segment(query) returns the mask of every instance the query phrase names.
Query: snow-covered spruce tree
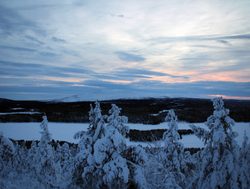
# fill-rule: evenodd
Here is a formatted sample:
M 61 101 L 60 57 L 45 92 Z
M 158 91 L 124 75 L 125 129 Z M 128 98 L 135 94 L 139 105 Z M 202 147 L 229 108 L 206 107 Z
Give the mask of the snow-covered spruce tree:
M 107 188 L 125 188 L 128 182 L 129 170 L 127 165 L 127 161 L 122 155 L 126 149 L 126 145 L 125 136 L 129 131 L 128 127 L 124 125 L 127 121 L 127 117 L 123 116 L 120 116 L 120 108 L 113 104 L 109 111 L 109 115 L 107 119 L 107 123 L 104 134 L 100 139 L 98 139 L 94 146 L 94 155 L 96 163 L 100 166 L 101 170 L 100 169 L 103 179 L 103 183 L 109 187 Z
M 140 146 L 133 146 L 129 147 L 126 151 L 126 158 L 129 166 L 130 174 L 130 184 L 134 184 L 138 189 L 146 189 L 150 188 L 148 182 L 146 178 L 146 173 L 145 169 L 147 168 L 148 156 L 148 155 L 144 149 L 139 145 Z
M 67 186 L 69 186 L 72 182 L 73 175 L 74 169 L 74 158 L 72 154 L 71 153 L 70 149 L 69 144 L 65 142 L 61 147 L 59 144 L 58 144 L 55 156 L 56 156 L 56 161 L 60 163 L 61 171 L 61 177 L 63 181 L 62 183 L 61 181 L 61 187 L 68 188 Z
M 2 132 L 0 132 L 0 157 L 1 163 L 6 162 L 10 161 L 11 159 L 12 161 L 12 156 L 14 155 L 15 149 L 14 145 L 11 140 L 10 140 L 4 136 Z M 2 168 L 2 164 L 1 164 L 1 168 Z
M 28 151 L 27 158 L 29 163 L 28 167 L 29 165 L 29 169 L 34 169 L 34 165 L 33 161 L 34 162 L 36 158 L 36 154 L 38 146 L 38 143 L 36 141 L 32 141 L 30 148 Z
M 101 113 L 100 105 L 97 101 L 95 104 L 95 108 L 91 107 L 89 114 L 90 125 L 86 132 L 81 131 L 81 132 L 76 133 L 75 138 L 80 138 L 79 147 L 80 148 L 79 153 L 77 156 L 78 162 L 78 166 L 76 174 L 81 174 L 85 189 L 86 188 L 100 188 L 104 187 L 113 188 L 123 188 L 128 181 L 128 177 L 129 171 L 127 166 L 126 159 L 121 156 L 121 153 L 126 149 L 126 145 L 124 137 L 120 132 L 124 132 L 125 135 L 125 129 L 121 127 L 124 123 L 125 118 L 120 116 L 119 115 L 119 109 L 113 105 L 111 110 L 109 111 L 110 115 L 107 119 L 109 123 L 105 124 L 104 118 Z M 83 168 L 82 172 L 79 168 Z
M 29 157 L 30 153 L 32 153 L 32 151 L 26 148 L 26 142 L 24 141 L 15 144 L 15 151 L 13 155 L 12 164 L 12 169 L 5 173 L 5 178 L 0 179 L 1 184 L 1 180 L 4 184 L 2 185 L 0 184 L 0 188 L 40 188 L 42 189 L 47 187 L 45 186 L 44 186 L 39 182 L 34 170 L 32 166 L 32 162 Z
M 109 125 L 116 128 L 119 132 L 121 134 L 125 137 L 127 136 L 125 135 L 127 135 L 129 131 L 129 127 L 125 125 L 128 121 L 128 118 L 125 116 L 120 116 L 121 110 L 121 108 L 120 108 L 114 104 L 110 105 L 112 106 L 110 110 L 109 109 L 108 125 Z
M 238 135 L 232 131 L 232 126 L 234 125 L 234 121 L 229 117 L 229 110 L 224 108 L 224 103 L 221 97 L 213 99 L 214 113 L 207 120 L 206 125 L 209 129 L 207 130 L 191 125 L 191 127 L 195 134 L 204 141 L 205 145 L 204 149 L 200 152 L 198 161 L 201 162 L 197 171 L 197 174 L 193 182 L 191 183 L 190 188 L 207 189 L 221 188 L 230 189 L 236 189 L 239 187 L 237 179 L 238 175 L 237 168 L 237 161 L 239 150 L 239 148 L 234 138 Z
M 105 124 L 104 119 L 101 112 L 100 105 L 98 101 L 95 102 L 95 107 L 91 106 L 90 104 L 89 119 L 89 126 L 87 130 L 88 131 L 81 131 L 77 132 L 74 136 L 75 139 L 80 139 L 79 143 L 78 144 L 79 152 L 76 156 L 76 163 L 75 167 L 76 167 L 74 175 L 75 181 L 74 181 L 77 185 L 81 185 L 84 184 L 83 188 L 84 187 L 94 188 L 98 185 L 100 185 L 101 175 L 99 175 L 96 171 L 97 167 L 98 167 L 95 161 L 94 154 L 94 146 L 97 140 L 98 139 L 103 137 L 104 135 L 104 128 Z
M 248 137 L 246 135 L 246 131 L 244 134 L 244 139 L 240 149 L 239 160 L 238 166 L 239 176 L 239 188 L 245 189 L 249 188 L 250 184 L 250 143 L 248 141 Z
M 15 168 L 16 172 L 25 172 L 29 171 L 29 165 L 28 150 L 25 145 L 25 140 L 23 143 L 19 144 L 16 145 L 15 148 L 16 149 L 14 154 L 15 158 L 13 160 L 13 165 Z
M 110 188 L 122 188 L 122 186 L 126 187 L 126 183 L 130 180 L 130 183 L 134 182 L 138 189 L 144 189 L 148 188 L 146 180 L 144 174 L 144 165 L 147 160 L 147 155 L 145 151 L 142 147 L 138 146 L 127 148 L 125 138 L 129 131 L 129 127 L 125 125 L 128 121 L 128 118 L 125 116 L 120 116 L 121 110 L 122 109 L 112 103 L 112 107 L 109 111 L 109 115 L 107 119 L 107 125 L 105 134 L 106 142 L 109 141 L 111 142 L 111 150 L 105 152 L 110 154 L 111 158 L 107 157 L 105 159 L 104 170 L 106 166 L 107 167 L 105 175 L 106 175 L 110 178 L 112 185 L 110 185 Z M 122 164 L 118 164 L 119 160 Z
M 162 153 L 161 154 L 161 158 L 163 163 L 163 167 L 166 169 L 166 173 L 164 183 L 167 189 L 168 188 L 180 188 L 185 187 L 186 183 L 185 182 L 188 177 L 188 176 L 192 175 L 192 166 L 190 167 L 188 166 L 193 164 L 192 159 L 189 153 L 190 152 L 184 152 L 184 148 L 183 144 L 178 140 L 180 140 L 180 136 L 178 132 L 178 128 L 177 117 L 175 114 L 174 110 L 169 110 L 167 115 L 165 119 L 166 122 L 168 122 L 168 127 L 167 131 L 163 134 L 163 144 L 164 144 Z
M 61 176 L 61 171 L 59 162 L 55 162 L 55 158 L 54 151 L 50 143 L 51 139 L 51 136 L 48 130 L 48 121 L 46 116 L 43 116 L 43 120 L 40 126 L 42 130 L 41 133 L 41 138 L 36 149 L 34 158 L 32 163 L 35 171 L 35 173 L 40 183 L 44 185 L 45 187 L 49 188 L 58 187 L 60 186 Z
M 0 181 L 0 185 L 0 186 L 5 183 L 1 183 L 5 180 L 3 178 L 12 171 L 12 164 L 14 156 L 15 150 L 14 144 L 8 138 L 4 137 L 2 132 L 0 132 L 0 177 L 2 181 Z

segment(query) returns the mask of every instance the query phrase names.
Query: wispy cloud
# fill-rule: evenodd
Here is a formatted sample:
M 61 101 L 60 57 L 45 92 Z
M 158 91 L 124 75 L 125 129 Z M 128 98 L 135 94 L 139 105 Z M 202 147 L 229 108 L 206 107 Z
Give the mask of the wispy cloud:
M 125 52 L 120 51 L 116 52 L 116 53 L 121 60 L 128 62 L 141 62 L 145 61 L 145 58 L 143 56 L 136 54 Z
M 25 18 L 16 11 L 12 9 L 3 6 L 2 7 L 0 3 L 0 22 L 1 34 L 8 35 L 14 34 L 19 32 L 23 32 L 26 30 L 31 29 L 36 32 L 40 34 L 45 34 L 45 30 L 42 30 L 35 22 Z
M 164 77 L 164 76 L 172 78 L 182 78 L 186 79 L 189 77 L 185 75 L 175 75 L 163 72 L 155 71 L 144 69 L 133 68 L 129 68 L 127 69 L 119 70 L 114 73 L 114 75 L 116 75 L 120 77 L 128 77 L 137 78 L 135 77 L 144 78 L 152 78 L 156 76 L 160 76 Z
M 55 42 L 61 43 L 65 43 L 66 41 L 63 39 L 55 37 L 50 38 Z
M 148 40 L 157 43 L 171 43 L 175 42 L 190 41 L 212 41 L 210 40 L 218 41 L 224 43 L 229 43 L 225 40 L 250 40 L 250 34 L 242 34 L 238 35 L 202 35 L 190 36 L 186 36 L 168 37 L 162 37 L 152 38 Z
M 5 49 L 12 50 L 20 52 L 21 51 L 30 52 L 34 52 L 37 50 L 35 49 L 27 48 L 23 47 L 11 46 L 0 45 L 0 49 L 5 50 Z
M 1 71 L 0 69 L 1 77 L 10 77 L 12 76 L 16 77 L 20 77 L 22 76 L 34 78 L 34 77 L 41 78 L 42 76 L 55 77 L 66 77 L 64 78 L 71 77 L 75 77 L 76 75 L 79 77 L 86 75 L 91 75 L 93 72 L 87 69 L 70 67 L 64 67 L 47 65 L 31 63 L 10 62 L 8 61 L 0 61 L 0 63 Z M 7 79 L 4 83 L 9 83 Z M 2 83 L 1 81 L 0 84 Z

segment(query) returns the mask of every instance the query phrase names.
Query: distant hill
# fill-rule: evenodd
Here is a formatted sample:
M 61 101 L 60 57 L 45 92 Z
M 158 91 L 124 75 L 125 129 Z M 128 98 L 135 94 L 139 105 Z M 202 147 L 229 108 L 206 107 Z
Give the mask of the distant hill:
M 103 114 L 107 114 L 112 102 L 122 108 L 122 114 L 129 117 L 129 122 L 134 123 L 157 124 L 164 121 L 168 109 L 174 109 L 178 115 L 178 119 L 182 121 L 193 122 L 201 122 L 206 121 L 207 117 L 212 114 L 212 102 L 207 99 L 183 98 L 149 98 L 145 99 L 124 99 L 100 101 Z M 4 99 L 0 99 L 0 122 L 36 122 L 41 121 L 42 114 L 46 113 L 50 122 L 88 122 L 88 113 L 90 105 L 94 101 L 64 102 L 59 101 L 61 100 L 45 101 L 24 101 Z M 250 100 L 224 100 L 226 108 L 230 109 L 230 115 L 235 121 L 248 122 L 250 121 Z

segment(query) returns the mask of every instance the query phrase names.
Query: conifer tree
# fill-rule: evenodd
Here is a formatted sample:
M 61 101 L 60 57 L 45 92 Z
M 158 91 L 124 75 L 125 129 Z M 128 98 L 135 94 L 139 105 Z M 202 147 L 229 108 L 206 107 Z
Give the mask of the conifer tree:
M 244 134 L 244 139 L 240 149 L 239 158 L 238 168 L 239 176 L 239 188 L 244 189 L 245 189 L 249 188 L 250 184 L 250 143 L 248 141 L 248 137 L 246 135 L 246 131 Z
M 191 127 L 195 134 L 204 141 L 205 145 L 199 156 L 198 162 L 201 162 L 197 172 L 196 178 L 190 187 L 192 188 L 207 189 L 221 188 L 234 189 L 238 189 L 237 161 L 239 150 L 239 148 L 235 140 L 236 133 L 232 131 L 232 126 L 234 125 L 234 121 L 229 116 L 229 110 L 224 108 L 224 103 L 221 97 L 213 99 L 214 113 L 207 119 L 206 126 L 208 127 L 207 130 L 197 127 L 193 125 Z
M 126 145 L 125 136 L 128 131 L 128 127 L 124 125 L 127 121 L 127 117 L 123 116 L 120 116 L 120 109 L 116 105 L 112 104 L 112 108 L 109 111 L 109 115 L 107 119 L 107 123 L 104 134 L 96 143 L 94 147 L 94 154 L 96 161 L 100 166 L 103 177 L 103 182 L 110 188 L 116 187 L 121 188 L 125 187 L 128 181 L 129 173 L 127 164 L 127 160 L 122 156 L 123 152 L 127 149 Z
M 85 183 L 85 187 L 95 188 L 99 188 L 106 187 L 111 188 L 116 187 L 121 188 L 125 187 L 128 180 L 129 171 L 127 165 L 126 159 L 122 157 L 122 153 L 126 148 L 126 142 L 123 135 L 125 135 L 127 131 L 127 127 L 122 124 L 126 123 L 126 118 L 119 115 L 120 109 L 116 106 L 114 104 L 109 112 L 110 114 L 107 119 L 109 123 L 105 124 L 104 118 L 103 114 L 102 116 L 99 102 L 96 102 L 93 109 L 92 105 L 89 113 L 89 118 L 90 124 L 86 132 L 83 131 L 76 133 L 75 138 L 80 138 L 79 147 L 80 148 L 78 156 L 78 174 L 82 174 L 82 179 Z M 83 168 L 82 172 L 79 168 Z
M 168 124 L 168 128 L 167 130 L 163 135 L 163 144 L 164 142 L 162 161 L 163 159 L 163 165 L 166 170 L 165 181 L 166 187 L 169 188 L 180 188 L 185 186 L 185 174 L 184 176 L 187 160 L 185 157 L 184 147 L 180 141 L 180 136 L 178 132 L 178 128 L 177 117 L 175 114 L 174 110 L 169 110 L 165 120 Z
M 101 187 L 101 181 L 100 183 L 101 178 L 96 160 L 99 161 L 94 156 L 95 149 L 94 148 L 96 141 L 104 136 L 105 124 L 104 119 L 102 115 L 99 102 L 95 101 L 95 107 L 93 108 L 91 104 L 90 106 L 89 117 L 89 126 L 87 131 L 81 131 L 76 133 L 74 137 L 76 139 L 80 139 L 78 146 L 79 146 L 79 152 L 76 157 L 76 167 L 77 167 L 75 175 L 79 181 L 80 182 L 84 182 L 84 187 L 96 188 Z M 102 147 L 105 148 L 105 146 Z M 80 174 L 80 179 L 79 177 Z
M 10 140 L 4 136 L 2 132 L 0 132 L 0 178 L 3 178 L 12 168 L 12 164 L 15 152 L 15 147 L 11 140 Z M 0 185 L 1 187 L 1 183 L 0 181 Z
M 56 160 L 60 165 L 61 173 L 61 177 L 63 181 L 61 185 L 61 187 L 67 188 L 71 183 L 72 185 L 72 180 L 74 169 L 74 159 L 69 147 L 68 143 L 65 142 L 62 146 L 58 145 L 56 152 Z
M 33 166 L 35 170 L 35 172 L 39 181 L 47 187 L 55 187 L 60 185 L 61 177 L 61 171 L 59 163 L 55 161 L 55 153 L 50 143 L 51 139 L 51 136 L 48 130 L 48 121 L 46 116 L 43 116 L 43 120 L 41 124 L 40 125 L 42 131 L 41 132 L 41 138 L 36 149 L 35 156 L 33 160 Z
M 127 154 L 126 156 L 129 167 L 130 173 L 130 179 L 134 182 L 138 189 L 147 189 L 149 188 L 149 184 L 146 176 L 147 173 L 146 168 L 148 167 L 147 164 L 149 160 L 148 155 L 144 149 L 139 145 L 137 146 L 132 146 L 127 149 Z M 150 175 L 151 177 L 153 176 L 151 175 Z

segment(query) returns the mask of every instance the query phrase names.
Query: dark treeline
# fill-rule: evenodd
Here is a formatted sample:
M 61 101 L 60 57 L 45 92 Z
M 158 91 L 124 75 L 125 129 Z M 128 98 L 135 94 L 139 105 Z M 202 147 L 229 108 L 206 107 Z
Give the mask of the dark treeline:
M 176 98 L 149 98 L 147 99 L 136 99 L 132 100 L 126 99 L 117 100 L 101 101 L 103 114 L 107 114 L 108 111 L 111 104 L 116 104 L 123 109 L 124 115 L 128 117 L 130 123 L 157 124 L 163 122 L 167 112 L 162 110 L 174 109 L 178 116 L 178 119 L 182 121 L 193 122 L 203 122 L 212 112 L 212 106 L 209 99 Z M 40 112 L 40 114 L 22 114 L 0 115 L 0 122 L 41 122 L 41 114 L 45 113 L 51 122 L 88 122 L 88 114 L 90 101 L 74 102 L 59 102 L 49 101 L 45 102 L 39 101 L 17 101 L 2 99 L 0 101 L 0 112 Z M 250 121 L 250 100 L 225 100 L 226 107 L 230 109 L 230 114 L 233 119 L 238 122 L 245 122 Z

